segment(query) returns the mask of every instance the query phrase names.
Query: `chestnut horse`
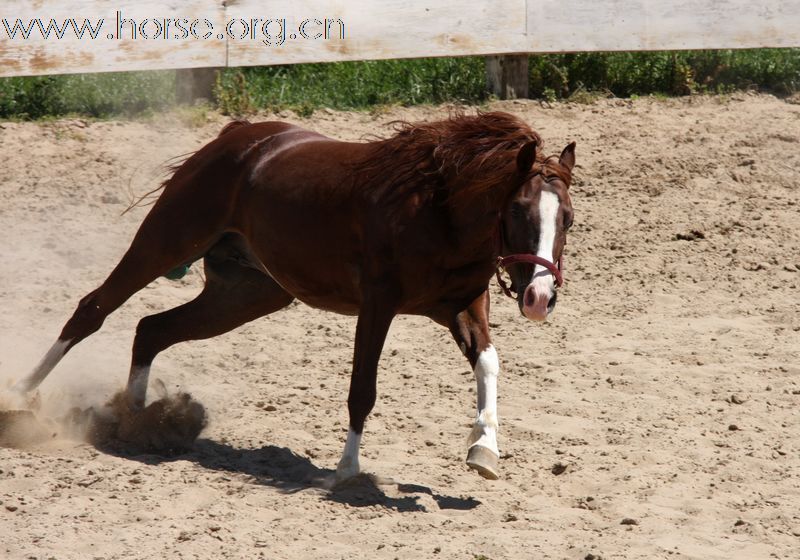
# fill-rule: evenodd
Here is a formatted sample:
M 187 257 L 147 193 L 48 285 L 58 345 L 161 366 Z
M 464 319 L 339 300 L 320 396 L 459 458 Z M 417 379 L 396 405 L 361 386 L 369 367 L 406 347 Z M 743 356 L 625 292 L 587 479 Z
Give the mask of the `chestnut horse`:
M 345 479 L 359 473 L 359 446 L 366 418 L 376 401 L 377 365 L 390 324 L 395 314 L 421 314 L 448 328 L 473 368 L 477 382 L 477 415 L 469 442 L 467 464 L 487 478 L 498 478 L 496 391 L 499 362 L 488 332 L 489 282 L 503 255 L 518 254 L 506 259 L 519 308 L 528 319 L 544 320 L 555 304 L 560 259 L 573 215 L 568 190 L 575 158 L 573 142 L 559 156 L 543 157 L 540 153 L 541 137 L 520 119 L 499 111 L 418 124 L 398 123 L 394 136 L 362 143 L 342 142 L 285 122 L 231 122 L 217 137 L 177 166 L 137 232 L 129 249 L 102 285 L 83 298 L 57 340 L 32 373 L 17 386 L 22 392 L 36 388 L 71 347 L 99 329 L 107 316 L 156 278 L 202 257 L 207 281 L 196 299 L 173 309 L 141 319 L 136 330 L 126 396 L 133 410 L 144 406 L 151 363 L 158 353 L 178 342 L 214 337 L 287 306 L 295 298 L 320 309 L 358 316 L 348 402 L 349 430 L 336 478 Z

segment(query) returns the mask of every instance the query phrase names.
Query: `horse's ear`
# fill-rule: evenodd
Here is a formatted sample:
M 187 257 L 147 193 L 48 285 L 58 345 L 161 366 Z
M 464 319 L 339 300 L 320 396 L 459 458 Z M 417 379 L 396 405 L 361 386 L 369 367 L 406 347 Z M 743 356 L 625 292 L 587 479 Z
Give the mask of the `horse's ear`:
M 576 142 L 573 141 L 568 145 L 564 148 L 559 158 L 559 164 L 560 164 L 566 167 L 571 171 L 575 164 L 575 154 Z
M 517 158 L 517 167 L 520 174 L 527 174 L 531 169 L 535 161 L 536 156 L 537 142 L 535 141 L 531 141 L 527 143 L 519 150 Z

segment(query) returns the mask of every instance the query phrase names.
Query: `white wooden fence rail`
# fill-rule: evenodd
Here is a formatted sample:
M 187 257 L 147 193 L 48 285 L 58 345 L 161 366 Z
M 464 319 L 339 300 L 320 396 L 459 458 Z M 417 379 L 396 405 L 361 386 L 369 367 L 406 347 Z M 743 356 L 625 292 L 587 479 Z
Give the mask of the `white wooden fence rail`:
M 800 46 L 800 0 L 460 0 L 453 2 L 430 0 L 331 1 L 309 0 L 148 0 L 0 0 L 0 76 L 280 64 L 331 61 L 418 57 L 590 51 L 629 51 Z M 79 29 L 85 20 L 103 25 L 92 39 L 88 30 L 78 38 L 70 21 Z M 53 21 L 60 30 L 51 28 L 48 38 L 42 36 Z M 134 24 L 137 28 L 137 38 L 132 37 Z M 231 20 L 231 35 L 225 31 Z

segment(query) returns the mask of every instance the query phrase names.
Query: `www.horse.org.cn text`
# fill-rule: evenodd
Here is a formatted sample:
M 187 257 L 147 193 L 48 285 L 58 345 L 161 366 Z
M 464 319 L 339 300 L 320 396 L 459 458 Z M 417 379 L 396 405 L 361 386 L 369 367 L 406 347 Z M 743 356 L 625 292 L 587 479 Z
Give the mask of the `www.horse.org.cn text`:
M 341 18 L 307 18 L 296 21 L 285 18 L 266 18 L 262 17 L 232 18 L 225 22 L 215 22 L 207 18 L 156 17 L 138 18 L 124 16 L 121 11 L 116 11 L 114 20 L 81 18 L 47 19 L 40 17 L 25 19 L 0 17 L 0 37 L 10 40 L 30 40 L 34 39 L 57 40 L 73 39 L 88 40 L 142 40 L 146 41 L 213 40 L 258 41 L 269 47 L 280 47 L 288 41 L 327 40 L 345 40 L 345 24 Z

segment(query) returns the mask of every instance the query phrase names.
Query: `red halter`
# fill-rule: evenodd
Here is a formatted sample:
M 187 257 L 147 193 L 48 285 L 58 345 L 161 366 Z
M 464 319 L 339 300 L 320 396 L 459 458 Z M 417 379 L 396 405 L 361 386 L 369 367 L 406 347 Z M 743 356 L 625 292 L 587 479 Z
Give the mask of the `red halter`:
M 498 283 L 505 294 L 510 298 L 517 299 L 502 277 L 502 272 L 507 270 L 508 266 L 519 263 L 525 263 L 544 266 L 554 277 L 557 287 L 561 287 L 563 283 L 562 267 L 563 265 L 563 255 L 554 263 L 542 257 L 529 253 L 515 254 L 505 256 L 498 256 L 496 267 L 496 276 Z M 498 253 L 502 253 L 503 228 L 502 217 L 500 217 L 498 227 Z
M 557 287 L 561 287 L 563 283 L 562 269 L 563 261 L 563 257 L 559 258 L 558 263 L 553 263 L 548 260 L 533 254 L 515 254 L 504 257 L 498 257 L 496 268 L 496 275 L 498 283 L 505 294 L 510 297 L 517 299 L 502 277 L 502 272 L 506 270 L 508 266 L 518 263 L 527 263 L 536 265 L 540 265 L 546 268 L 553 274 Z

